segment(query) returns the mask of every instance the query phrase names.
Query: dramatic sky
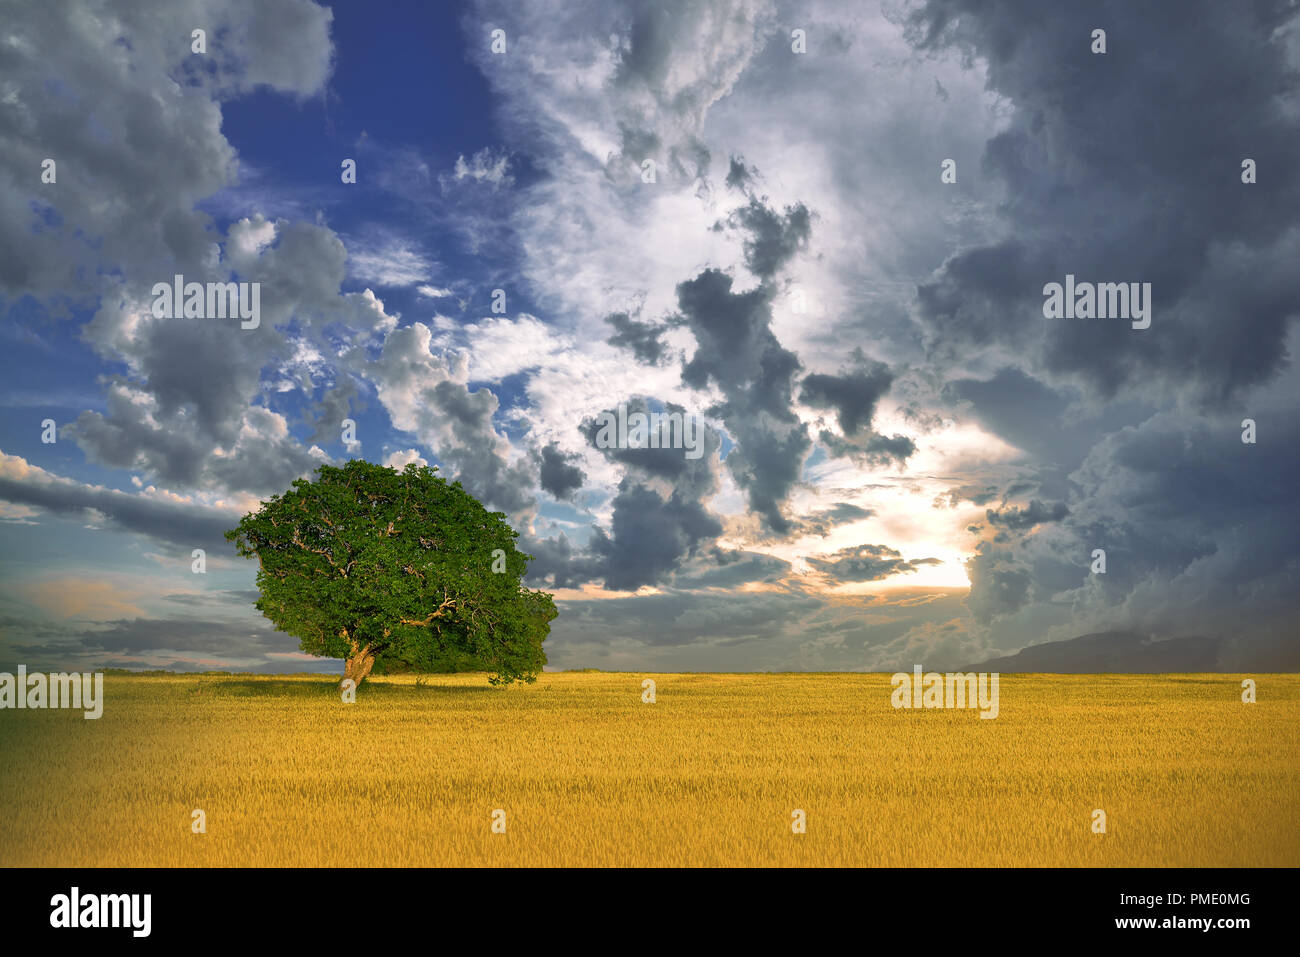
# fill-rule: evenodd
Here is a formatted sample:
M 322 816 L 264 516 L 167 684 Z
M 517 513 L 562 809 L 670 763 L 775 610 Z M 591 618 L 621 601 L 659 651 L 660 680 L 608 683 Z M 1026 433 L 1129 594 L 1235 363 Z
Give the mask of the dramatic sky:
M 429 463 L 508 516 L 534 560 L 529 584 L 554 592 L 561 611 L 546 646 L 552 667 L 645 670 L 885 670 L 954 666 L 1107 629 L 1223 639 L 1225 665 L 1263 668 L 1294 657 L 1300 588 L 1300 375 L 1293 362 L 1300 293 L 1300 16 L 1294 3 L 772 2 L 768 0 L 316 4 L 305 0 L 1 2 L 0 26 L 0 664 L 288 671 L 339 668 L 303 655 L 253 609 L 255 568 L 221 538 L 243 513 L 325 462 Z M 682 410 L 705 417 L 707 452 L 597 448 L 592 421 L 616 407 Z M 151 287 L 180 272 L 189 281 L 259 281 L 262 323 L 153 317 Z M 1043 287 L 1066 279 L 1152 284 L 1150 328 L 1115 319 L 1045 318 Z M 192 549 L 206 549 L 206 574 L 191 572 Z

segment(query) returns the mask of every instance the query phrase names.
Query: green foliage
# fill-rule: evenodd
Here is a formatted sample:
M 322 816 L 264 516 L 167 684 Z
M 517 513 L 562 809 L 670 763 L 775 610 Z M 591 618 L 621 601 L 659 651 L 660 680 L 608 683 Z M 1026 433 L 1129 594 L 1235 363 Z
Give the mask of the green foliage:
M 297 479 L 289 491 L 273 497 L 226 534 L 242 556 L 259 558 L 257 608 L 278 628 L 298 638 L 305 653 L 345 659 L 371 654 L 378 670 L 448 671 L 472 661 L 493 672 L 490 682 L 533 681 L 546 659 L 541 646 L 557 613 L 551 594 L 528 590 L 521 583 L 531 556 L 519 551 L 503 513 L 489 512 L 460 486 L 437 477 L 434 468 L 409 465 L 402 471 L 354 459 L 342 467 L 322 466 L 314 480 Z

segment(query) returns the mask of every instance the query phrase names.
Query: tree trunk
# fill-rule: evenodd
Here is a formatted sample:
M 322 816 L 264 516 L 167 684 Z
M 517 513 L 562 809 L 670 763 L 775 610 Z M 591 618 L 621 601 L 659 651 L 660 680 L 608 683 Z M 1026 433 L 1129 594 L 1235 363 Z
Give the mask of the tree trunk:
M 368 645 L 360 649 L 354 641 L 352 647 L 352 655 L 346 660 L 343 680 L 351 679 L 354 683 L 354 688 L 359 686 L 370 673 L 376 658 Z

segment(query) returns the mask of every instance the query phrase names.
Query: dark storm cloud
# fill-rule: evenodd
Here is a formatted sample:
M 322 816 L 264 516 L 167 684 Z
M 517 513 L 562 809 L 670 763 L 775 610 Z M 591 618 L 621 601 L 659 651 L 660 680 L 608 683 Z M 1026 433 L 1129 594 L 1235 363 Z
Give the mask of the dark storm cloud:
M 793 410 L 794 379 L 803 367 L 795 354 L 782 346 L 770 328 L 776 275 L 808 243 L 811 215 L 801 203 L 778 214 L 763 201 L 751 196 L 747 205 L 732 213 L 726 224 L 745 233 L 744 254 L 747 266 L 760 280 L 759 285 L 745 292 L 733 293 L 733 277 L 712 268 L 676 286 L 679 313 L 675 320 L 691 330 L 698 348 L 682 369 L 683 383 L 701 391 L 714 384 L 725 399 L 711 411 L 720 416 L 737 447 L 727 455 L 727 467 L 768 530 L 779 535 L 789 534 L 793 527 L 782 506 L 801 474 L 803 462 L 812 446 L 807 429 Z
M 107 365 L 105 411 L 85 411 L 65 430 L 95 464 L 135 470 L 163 486 L 263 493 L 280 488 L 315 465 L 299 441 L 282 432 L 279 419 L 257 407 L 264 368 L 290 355 L 284 336 L 273 328 L 293 311 L 348 320 L 359 311 L 338 297 L 346 253 L 329 230 L 307 224 L 286 225 L 263 257 L 214 228 L 213 217 L 198 205 L 239 180 L 239 158 L 223 132 L 223 103 L 258 89 L 306 97 L 323 90 L 332 68 L 331 11 L 301 0 L 233 1 L 206 5 L 201 18 L 211 46 L 199 70 L 189 44 L 195 13 L 186 6 L 119 3 L 39 5 L 6 22 L 8 41 L 1 56 L 7 91 L 0 106 L 0 307 L 29 292 L 57 315 L 66 296 L 97 313 L 80 331 L 83 339 Z M 192 281 L 225 281 L 233 276 L 263 283 L 260 326 L 248 331 L 224 322 L 155 320 L 148 314 L 152 284 L 182 274 Z M 56 160 L 56 182 L 42 183 L 34 172 L 46 157 Z M 285 46 L 274 31 L 287 31 L 296 41 Z
M 6 91 L 0 106 L 0 307 L 28 292 L 57 310 L 65 296 L 99 311 L 82 336 L 115 371 L 125 363 L 132 374 L 108 376 L 108 415 L 87 411 L 67 430 L 93 462 L 139 470 L 173 487 L 215 487 L 238 491 L 263 491 L 299 475 L 309 465 L 304 448 L 244 420 L 243 414 L 259 391 L 259 372 L 284 346 L 282 337 L 272 330 L 274 306 L 264 299 L 261 328 L 234 331 L 225 323 L 152 321 L 143 316 L 152 284 L 180 273 L 197 280 L 229 279 L 230 250 L 218 264 L 213 247 L 224 239 L 196 203 L 238 180 L 238 157 L 222 131 L 222 102 L 263 87 L 304 97 L 323 89 L 331 68 L 330 10 L 296 0 L 236 1 L 207 6 L 201 19 L 213 46 L 202 70 L 195 70 L 189 39 L 194 13 L 184 6 L 147 7 L 128 3 L 37 5 L 6 21 L 7 41 L 1 54 Z M 46 156 L 57 162 L 55 183 L 42 183 L 35 173 Z M 290 30 L 296 42 L 285 46 L 266 31 Z M 214 447 L 226 452 L 221 462 L 212 457 Z
M 575 492 L 582 487 L 585 477 L 581 469 L 572 463 L 578 460 L 578 456 L 562 452 L 557 443 L 553 442 L 543 448 L 536 456 L 539 472 L 539 481 L 542 488 L 558 500 L 569 498 Z
M 1242 444 L 1240 427 L 1234 418 L 1184 423 L 1172 416 L 1158 417 L 1137 428 L 1118 433 L 1099 444 L 1073 477 L 1083 491 L 1070 517 L 1085 543 L 1108 549 L 1107 583 L 1140 592 L 1150 578 L 1169 581 L 1158 600 L 1178 606 L 1177 620 L 1222 621 L 1234 635 L 1253 625 L 1275 629 L 1296 605 L 1295 569 L 1300 566 L 1300 546 L 1294 534 L 1300 515 L 1295 489 L 1300 486 L 1300 425 L 1292 414 L 1267 418 L 1274 433 L 1266 444 Z
M 687 459 L 685 448 L 672 448 L 672 433 L 661 423 L 661 448 L 601 448 L 595 444 L 601 427 L 597 417 L 584 421 L 579 429 L 597 451 L 626 467 L 614 496 L 609 531 L 595 526 L 585 548 L 576 548 L 563 533 L 549 538 L 521 537 L 520 547 L 535 558 L 529 569 L 529 581 L 549 587 L 575 587 L 600 580 L 609 590 L 632 590 L 668 580 L 689 557 L 699 554 L 722 534 L 722 524 L 702 502 L 717 491 L 716 463 L 722 437 L 701 420 L 701 456 Z M 632 397 L 624 403 L 628 415 L 648 412 L 657 407 L 670 413 L 687 414 L 680 406 L 652 402 L 643 397 Z
M 206 261 L 212 239 L 209 216 L 193 208 L 194 199 L 211 195 L 237 178 L 237 154 L 223 136 L 220 101 L 264 84 L 304 96 L 323 85 L 330 69 L 329 10 L 292 0 L 206 4 L 200 18 L 214 43 L 204 71 L 183 69 L 193 59 L 189 39 L 197 14 L 187 6 L 121 3 L 28 5 L 21 11 L 10 5 L 0 69 L 7 90 L 0 104 L 0 294 L 94 295 L 101 284 L 91 280 L 104 262 L 136 276 L 140 268 L 194 267 Z M 42 183 L 38 174 L 44 157 L 56 159 L 56 183 Z M 264 29 L 291 28 L 293 44 L 271 43 Z
M 375 386 L 396 428 L 417 434 L 425 445 L 434 451 L 445 476 L 461 481 L 467 490 L 486 504 L 510 514 L 517 521 L 526 521 L 536 510 L 534 462 L 527 456 L 511 460 L 508 442 L 496 432 L 493 421 L 500 404 L 496 395 L 485 386 L 471 391 L 467 384 L 469 366 L 463 353 L 430 352 L 430 330 L 421 323 L 394 330 L 387 335 L 378 358 L 357 360 Z
M 721 643 L 770 639 L 800 630 L 809 617 L 825 607 L 820 600 L 795 593 L 720 594 L 713 592 L 687 592 L 673 591 L 656 595 L 581 601 L 568 600 L 563 603 L 564 631 L 555 636 L 561 641 L 580 636 L 608 645 L 618 640 L 633 640 L 640 644 L 655 646 L 680 646 L 701 643 Z
M 606 589 L 631 590 L 660 581 L 677 568 L 683 559 L 705 543 L 712 542 L 722 533 L 722 524 L 697 499 L 680 489 L 675 489 L 665 498 L 656 491 L 638 482 L 625 478 L 620 484 L 614 503 L 614 511 L 609 534 L 596 527 L 590 546 L 592 553 L 600 559 Z
M 286 363 L 293 348 L 277 325 L 297 315 L 349 323 L 358 336 L 377 321 L 374 301 L 358 294 L 339 294 L 346 272 L 346 250 L 332 231 L 313 224 L 293 223 L 279 229 L 275 241 L 254 258 L 238 252 L 246 232 L 259 226 L 251 221 L 234 224 L 227 237 L 227 253 L 239 262 L 240 275 L 262 284 L 261 323 L 252 330 L 218 320 L 155 319 L 148 313 L 148 300 L 134 301 L 121 290 L 106 298 L 82 335 L 107 360 L 127 363 L 133 374 L 106 376 L 106 412 L 85 410 L 66 430 L 93 462 L 136 470 L 167 486 L 270 494 L 321 464 L 287 429 L 283 417 L 263 404 L 262 373 L 269 362 Z M 155 271 L 143 285 L 160 277 Z
M 1070 478 L 1074 491 L 1063 519 L 1044 525 L 1012 547 L 983 542 L 967 567 L 972 585 L 967 604 L 977 621 L 994 624 L 1002 647 L 1011 649 L 1042 640 L 1046 624 L 1058 625 L 1058 638 L 1109 627 L 1135 627 L 1160 639 L 1202 634 L 1224 640 L 1223 667 L 1289 667 L 1294 658 L 1294 628 L 1300 548 L 1292 531 L 1300 521 L 1300 507 L 1293 492 L 1300 482 L 1300 426 L 1293 413 L 1294 372 L 1288 385 L 1258 398 L 1260 421 L 1269 421 L 1270 441 L 1252 445 L 1241 442 L 1240 420 L 1223 416 L 1204 419 L 1168 412 L 1102 439 Z M 1012 510 L 1012 524 L 1024 525 L 1051 509 Z M 1105 573 L 1092 572 L 1095 549 L 1105 550 Z
M 622 670 L 645 669 L 663 663 L 668 671 L 826 671 L 830 670 L 889 671 L 912 667 L 923 649 L 925 664 L 962 664 L 992 650 L 973 639 L 953 618 L 962 612 L 960 595 L 902 591 L 899 601 L 883 602 L 869 595 L 834 602 L 796 587 L 776 587 L 753 591 L 693 590 L 667 589 L 654 595 L 598 600 L 560 600 L 561 614 L 554 625 L 547 653 L 558 667 L 581 667 L 595 661 L 601 666 Z
M 674 577 L 674 586 L 681 589 L 702 588 L 731 588 L 753 582 L 775 582 L 789 575 L 791 566 L 789 562 L 769 555 L 738 550 L 711 548 L 689 567 Z
M 1285 361 L 1285 332 L 1300 307 L 1300 272 L 1292 268 L 1299 245 L 1294 228 L 1300 215 L 1300 127 L 1293 112 L 1298 76 L 1288 57 L 1284 24 L 1296 16 L 1293 3 L 1265 2 L 1244 7 L 1211 3 L 1127 4 L 1060 7 L 1047 16 L 1036 2 L 977 3 L 972 0 L 932 0 L 910 16 L 911 38 L 925 50 L 952 45 L 987 61 L 988 85 L 1015 105 L 1009 127 L 986 144 L 985 171 L 1005 181 L 1008 199 L 1003 209 L 1012 239 L 956 254 L 920 292 L 921 314 L 936 356 L 949 362 L 972 350 L 997 350 L 1053 377 L 1071 379 L 1106 398 L 1124 390 L 1188 389 L 1201 403 L 1222 404 L 1277 373 Z M 1151 282 L 1154 302 L 1151 328 L 1133 331 L 1125 321 L 1043 319 L 1043 284 L 1063 281 L 1067 272 L 1084 281 Z M 1241 162 L 1248 157 L 1259 163 L 1259 183 L 1241 184 Z M 1091 31 L 1101 25 L 1107 30 L 1108 53 L 1090 53 Z
M 860 507 L 850 503 L 838 502 L 829 507 L 797 518 L 798 525 L 804 534 L 813 534 L 825 537 L 836 527 L 866 519 L 875 514 L 873 510 Z
M 832 456 L 853 459 L 868 467 L 885 466 L 893 464 L 903 465 L 916 450 L 916 444 L 909 437 L 897 434 L 891 437 L 872 432 L 850 439 L 846 439 L 827 430 L 822 430 L 817 437 Z
M 808 209 L 801 203 L 785 209 L 784 214 L 778 213 L 759 199 L 751 197 L 748 204 L 731 213 L 727 220 L 728 225 L 746 232 L 743 248 L 745 263 L 754 274 L 764 279 L 770 279 L 807 245 L 811 230 L 811 216 Z
M 716 430 L 701 419 L 696 419 L 699 437 L 699 455 L 693 459 L 686 455 L 685 438 L 669 420 L 661 417 L 649 438 L 651 447 L 601 447 L 597 445 L 604 415 L 618 417 L 617 409 L 607 409 L 595 417 L 584 420 L 578 429 L 590 445 L 610 460 L 633 467 L 647 475 L 675 481 L 688 475 L 702 494 L 710 494 L 717 488 L 712 472 L 713 456 L 722 443 Z M 627 416 L 658 414 L 681 417 L 684 430 L 687 417 L 693 414 L 677 404 L 653 402 L 642 396 L 632 396 L 623 403 Z
M 834 411 L 842 434 L 838 435 L 826 429 L 820 431 L 818 439 L 832 456 L 850 458 L 868 467 L 883 466 L 895 463 L 901 466 L 916 450 L 914 440 L 899 433 L 891 437 L 872 431 L 870 427 L 880 399 L 888 393 L 894 381 L 894 375 L 885 363 L 869 359 L 859 348 L 854 350 L 850 367 L 837 374 L 813 373 L 803 378 L 799 399 L 801 403 L 815 409 Z
M 1026 508 L 1010 507 L 996 510 L 992 509 L 985 510 L 987 521 L 992 525 L 1003 527 L 1012 530 L 1026 530 L 1045 523 L 1062 521 L 1069 513 L 1069 509 L 1064 502 L 1045 504 L 1035 498 Z
M 945 388 L 946 397 L 971 403 L 976 418 L 987 428 L 1017 447 L 1036 453 L 1053 450 L 1054 437 L 1060 434 L 1062 427 L 1061 416 L 1067 405 L 1067 399 L 1015 367 L 1007 367 L 988 380 L 962 379 L 949 382 Z M 1074 446 L 1080 456 L 1087 451 L 1075 442 Z
M 836 503 L 828 509 L 815 513 L 813 518 L 824 518 L 836 524 L 842 524 L 860 520 L 870 517 L 874 512 L 870 509 L 865 509 L 850 503 Z
M 797 356 L 782 347 L 770 329 L 772 288 L 761 285 L 741 293 L 732 293 L 734 279 L 719 270 L 709 268 L 694 279 L 679 283 L 677 293 L 682 321 L 696 337 L 699 347 L 683 369 L 683 380 L 693 388 L 706 389 L 711 381 L 727 392 L 751 391 L 761 410 L 777 416 L 790 417 L 791 376 L 801 368 Z
M 996 486 L 963 485 L 952 489 L 936 497 L 933 507 L 942 507 L 955 508 L 963 501 L 968 501 L 977 506 L 985 505 L 995 500 L 998 496 L 998 490 Z
M 518 543 L 519 550 L 534 557 L 528 566 L 527 581 L 531 587 L 574 588 L 599 580 L 600 574 L 596 561 L 589 555 L 574 547 L 566 535 L 561 532 L 549 538 L 540 538 L 521 533 Z
M 242 657 L 259 657 L 270 651 L 282 652 L 297 650 L 297 639 L 276 630 L 269 622 L 257 621 L 235 625 L 228 620 L 204 620 L 187 618 L 127 619 L 106 623 L 106 627 L 83 631 L 80 637 L 86 651 L 117 654 L 138 654 L 163 650 L 197 652 L 219 658 Z
M 661 448 L 599 448 L 605 456 L 628 467 L 614 498 L 610 532 L 595 527 L 588 549 L 589 556 L 564 576 L 600 575 L 608 589 L 629 590 L 661 582 L 679 567 L 682 561 L 722 534 L 722 524 L 702 503 L 717 491 L 716 463 L 722 437 L 701 420 L 701 456 L 689 459 L 685 448 L 671 448 L 672 434 L 661 423 Z M 640 396 L 626 401 L 627 414 L 650 411 L 652 405 Z M 581 430 L 595 447 L 599 426 L 595 419 L 584 422 Z M 670 403 L 663 406 L 669 413 L 687 414 L 682 408 Z
M 1038 483 L 1034 481 L 1023 480 L 1013 482 L 1002 492 L 1002 503 L 1004 506 L 1010 498 L 1029 492 L 1038 487 Z
M 704 505 L 718 490 L 719 434 L 699 462 L 670 449 L 602 449 L 622 474 L 581 501 L 612 506 L 612 521 L 581 547 L 543 521 L 519 545 L 536 556 L 530 579 L 559 587 L 655 585 L 678 594 L 566 607 L 554 637 L 570 625 L 602 653 L 616 643 L 682 648 L 744 644 L 732 665 L 909 665 L 933 648 L 990 652 L 1111 627 L 1164 637 L 1212 633 L 1238 668 L 1278 666 L 1300 608 L 1298 428 L 1289 331 L 1300 308 L 1300 29 L 1295 2 L 1099 4 L 1048 9 L 1034 0 L 921 0 L 904 15 L 916 47 L 943 54 L 943 84 L 913 57 L 912 92 L 877 110 L 900 135 L 874 138 L 842 87 L 848 74 L 824 55 L 848 50 L 851 38 L 829 24 L 810 32 L 813 57 L 792 57 L 769 4 L 666 2 L 499 13 L 514 51 L 485 72 L 498 95 L 512 82 L 550 92 L 532 101 L 493 100 L 497 116 L 557 184 L 553 192 L 513 192 L 464 220 L 519 234 L 543 262 L 529 272 L 541 297 L 605 282 L 605 252 L 574 243 L 561 264 L 528 219 L 584 223 L 608 243 L 617 285 L 680 261 L 677 314 L 663 322 L 617 312 L 579 346 L 611 344 L 646 367 L 677 361 L 664 340 L 688 327 L 697 347 L 683 358 L 682 382 L 722 397 L 710 413 L 735 443 L 724 461 L 752 514 L 736 521 L 753 548 L 752 515 L 775 535 L 823 534 L 873 513 L 843 501 L 807 515 L 787 514 L 813 444 L 866 470 L 906 465 L 928 434 L 943 473 L 899 480 L 939 506 L 978 505 L 968 610 L 975 623 L 864 621 L 866 606 L 777 591 L 790 568 L 778 558 L 720 548 L 722 521 Z M 212 52 L 201 70 L 187 48 L 193 10 L 107 1 L 86 6 L 31 5 L 0 36 L 0 310 L 28 293 L 54 316 L 68 295 L 99 311 L 80 333 L 102 364 L 103 397 L 63 430 L 90 461 L 202 499 L 278 491 L 321 463 L 304 446 L 338 436 L 338 425 L 373 384 L 392 421 L 476 495 L 532 530 L 537 488 L 571 500 L 587 478 L 560 446 L 514 447 L 494 429 L 499 399 L 431 351 L 460 333 L 418 341 L 410 324 L 374 341 L 377 311 L 341 284 L 363 278 L 336 235 L 318 224 L 277 222 L 266 248 L 219 234 L 207 210 L 256 207 L 256 176 L 224 136 L 223 103 L 266 88 L 304 98 L 328 88 L 330 11 L 299 0 L 235 0 L 206 10 Z M 848 303 L 819 330 L 800 329 L 812 375 L 771 330 L 783 270 L 810 248 L 813 213 L 801 203 L 769 205 L 756 169 L 739 156 L 712 168 L 703 130 L 728 149 L 777 115 L 775 87 L 797 83 L 809 142 L 792 161 L 828 164 L 803 197 L 837 221 L 833 243 L 814 249 Z M 112 525 L 182 547 L 221 548 L 234 514 L 7 470 L 0 497 L 74 518 L 103 514 Z M 718 231 L 737 230 L 746 270 L 700 269 L 687 242 L 635 273 L 580 178 L 597 128 L 615 143 L 606 167 L 630 215 L 622 226 L 653 245 L 672 235 L 646 198 L 696 189 Z M 151 319 L 143 293 L 178 270 L 193 279 L 244 278 L 264 283 L 262 326 L 254 331 Z M 1153 324 L 1042 318 L 1042 286 L 1072 273 L 1081 281 L 1151 282 Z M 821 575 L 862 582 L 936 562 L 869 545 L 811 559 Z M 988 107 L 932 136 L 942 100 L 966 98 L 951 49 L 988 77 Z M 120 621 L 101 631 L 122 658 L 163 638 L 156 627 Z M 834 358 L 858 340 L 898 365 L 837 368 Z M 884 396 L 900 402 L 912 437 L 872 430 Z M 975 423 L 1024 453 L 1009 457 L 945 430 Z M 940 187 L 931 164 L 950 153 L 962 163 L 961 187 Z M 537 405 L 511 394 L 511 435 L 525 435 Z M 583 91 L 598 64 L 613 68 L 596 110 Z M 41 157 L 58 157 L 59 185 L 37 183 Z M 916 308 L 868 289 L 902 287 L 917 288 Z M 1259 445 L 1240 443 L 1241 417 L 1259 419 Z M 645 158 L 660 164 L 657 188 L 635 180 Z M 993 128 L 977 172 L 971 131 Z M 1088 51 L 1095 26 L 1107 29 L 1109 53 Z M 1240 183 L 1241 159 L 1258 162 L 1259 183 Z M 293 206 L 266 179 L 269 210 Z M 232 646 L 256 657 L 262 631 Z M 1095 548 L 1109 558 L 1104 575 L 1088 570 Z M 864 659 L 863 646 L 889 642 L 888 652 Z M 852 30 L 886 32 L 854 14 Z M 928 172 L 889 181 L 887 168 Z M 821 494 L 856 498 L 863 484 Z M 885 62 L 868 41 L 862 62 Z M 967 513 L 927 516 L 964 525 Z
M 1217 639 L 1193 637 L 1152 641 L 1146 636 L 1125 632 L 1109 632 L 1086 635 L 1064 641 L 1031 646 L 1014 655 L 994 659 L 959 669 L 1008 673 L 1048 673 L 1057 674 L 1106 672 L 1137 673 L 1166 673 L 1178 671 L 1209 672 L 1225 670 L 1218 664 L 1223 642 Z
M 729 158 L 728 174 L 725 179 L 725 184 L 728 188 L 743 191 L 747 189 L 753 181 L 753 174 L 741 158 L 733 156 Z
M 662 326 L 634 319 L 625 313 L 614 313 L 604 318 L 615 330 L 615 334 L 606 340 L 608 344 L 631 350 L 638 361 L 648 365 L 658 365 L 666 355 L 665 347 L 660 338 L 664 330 Z
M 101 514 L 116 527 L 187 548 L 225 548 L 224 531 L 239 521 L 236 514 L 222 510 L 91 486 L 39 474 L 21 480 L 0 474 L 0 499 L 41 508 L 56 514 L 81 518 L 90 508 Z
M 1028 602 L 1032 580 L 1028 569 L 1014 558 L 1012 553 L 983 542 L 977 547 L 977 554 L 966 562 L 966 571 L 972 585 L 966 604 L 977 621 L 986 624 L 998 617 L 1016 612 Z
M 239 446 L 243 424 L 249 414 L 269 422 L 265 409 L 250 412 L 248 396 L 256 395 L 262 360 L 242 337 L 216 322 L 179 322 L 157 325 L 139 358 L 148 384 L 138 384 L 122 376 L 111 376 L 107 415 L 85 410 L 66 430 L 92 461 L 119 468 L 135 469 L 155 477 L 158 482 L 178 487 L 214 486 L 233 491 L 266 492 L 284 485 L 318 465 L 298 441 L 287 435 L 277 437 L 269 430 L 257 435 L 258 442 L 247 444 L 233 460 L 222 461 L 212 454 L 213 449 Z
M 777 534 L 786 534 L 792 526 L 782 511 L 784 500 L 799 479 L 803 462 L 812 444 L 806 429 L 792 409 L 794 377 L 801 368 L 798 358 L 782 346 L 770 329 L 773 285 L 765 283 L 745 292 L 733 293 L 733 278 L 715 269 L 707 269 L 696 278 L 679 284 L 677 291 L 681 321 L 692 331 L 699 347 L 681 371 L 684 383 L 699 390 L 714 384 L 723 392 L 724 400 L 715 410 L 738 445 L 725 460 L 737 483 L 745 491 L 750 508 Z
M 284 671 L 284 662 L 267 661 L 268 655 L 298 651 L 298 639 L 277 630 L 247 604 L 242 604 L 237 619 L 189 616 L 121 619 L 90 626 L 76 622 L 47 623 L 22 619 L 7 621 L 0 637 L 0 662 L 25 662 L 31 669 L 95 669 L 107 667 L 139 668 L 143 666 L 185 670 L 208 667 L 212 661 L 258 660 Z M 157 661 L 144 666 L 140 658 L 150 659 L 160 652 L 179 653 L 182 661 Z
M 895 574 L 915 571 L 922 566 L 942 564 L 940 560 L 932 558 L 904 560 L 900 552 L 886 546 L 865 544 L 845 548 L 826 556 L 807 558 L 808 564 L 829 577 L 842 581 L 859 582 L 880 580 Z
M 998 532 L 968 563 L 970 612 L 1009 648 L 1057 636 L 1121 627 L 1164 638 L 1210 633 L 1225 640 L 1224 661 L 1282 662 L 1287 620 L 1294 618 L 1296 545 L 1278 530 L 1295 524 L 1294 497 L 1279 493 L 1296 479 L 1294 374 L 1286 342 L 1300 308 L 1300 170 L 1289 158 L 1300 154 L 1295 4 L 1118 3 L 1044 11 L 1032 3 L 931 0 L 909 17 L 909 38 L 924 51 L 953 46 L 986 66 L 988 87 L 1011 104 L 1007 127 L 985 145 L 984 172 L 1005 184 L 1005 239 L 958 251 L 918 291 L 921 324 L 937 367 L 979 368 L 981 377 L 952 377 L 941 396 L 1028 455 L 1021 478 L 986 515 Z M 1150 329 L 1109 320 L 1052 320 L 1042 317 L 1043 284 L 1062 281 L 1069 272 L 1079 281 L 1150 282 L 1153 300 Z M 1239 421 L 1246 415 L 1271 421 L 1269 447 L 1242 444 Z M 1106 29 L 1108 53 L 1091 53 L 1092 29 Z M 1025 508 L 1006 508 L 1007 500 L 1033 491 L 1042 497 Z M 1257 162 L 1258 183 L 1240 181 L 1245 158 Z M 1097 548 L 1106 552 L 1106 573 L 1090 572 Z M 974 496 L 954 489 L 949 503 Z
M 1077 467 L 1089 450 L 1103 435 L 1149 416 L 1156 408 L 1138 395 L 1132 401 L 1110 401 L 1085 417 L 1070 403 L 1080 396 L 1075 389 L 1053 389 L 1015 367 L 1004 367 L 989 379 L 957 379 L 946 384 L 941 393 L 946 401 L 960 403 L 981 426 L 1028 454 L 1039 469 L 1053 468 L 1062 473 Z M 1033 482 L 1021 488 L 1007 488 L 1007 497 L 1037 488 Z M 1064 494 L 1058 482 L 1053 494 Z
M 789 575 L 790 562 L 764 554 L 705 546 L 722 530 L 713 517 L 698 509 L 658 498 L 643 487 L 637 487 L 637 493 L 619 499 L 616 504 L 625 510 L 637 506 L 639 494 L 650 509 L 649 520 L 673 523 L 661 528 L 648 528 L 646 522 L 615 521 L 614 530 L 623 535 L 623 544 L 597 533 L 589 551 L 575 550 L 563 534 L 547 539 L 521 538 L 520 549 L 535 556 L 527 577 L 534 587 L 571 588 L 603 580 L 607 588 L 617 589 L 620 583 L 629 589 L 670 580 L 674 589 L 730 588 L 754 582 L 776 582 Z M 641 549 L 627 547 L 632 542 L 645 542 L 646 557 L 638 556 Z
M 901 464 L 916 451 L 916 445 L 909 437 L 898 434 L 887 436 L 880 434 L 870 435 L 862 448 L 863 453 L 869 461 L 873 459 L 883 461 L 891 459 Z
M 841 431 L 847 436 L 856 435 L 860 429 L 870 426 L 880 398 L 888 392 L 893 382 L 893 375 L 884 363 L 865 360 L 862 368 L 835 375 L 815 373 L 805 377 L 801 385 L 800 402 L 814 408 L 835 410 Z
M 453 466 L 459 479 L 468 490 L 486 503 L 511 513 L 526 511 L 535 505 L 532 476 L 525 462 L 511 463 L 498 453 L 492 420 L 499 403 L 492 391 L 482 388 L 471 392 L 461 383 L 443 380 L 424 393 L 432 408 L 450 428 L 450 439 L 440 444 L 438 450 L 439 457 Z

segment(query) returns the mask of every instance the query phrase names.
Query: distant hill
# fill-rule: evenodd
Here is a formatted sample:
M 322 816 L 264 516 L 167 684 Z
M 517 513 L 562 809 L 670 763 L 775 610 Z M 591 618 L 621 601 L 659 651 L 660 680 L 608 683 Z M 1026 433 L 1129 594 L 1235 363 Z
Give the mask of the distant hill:
M 1133 632 L 1114 631 L 1084 635 L 1071 639 L 1030 646 L 1012 655 L 991 659 L 961 670 L 1005 673 L 1028 672 L 1073 674 L 1078 673 L 1135 673 L 1212 672 L 1226 670 L 1219 663 L 1224 641 L 1215 638 L 1191 637 L 1158 640 Z

